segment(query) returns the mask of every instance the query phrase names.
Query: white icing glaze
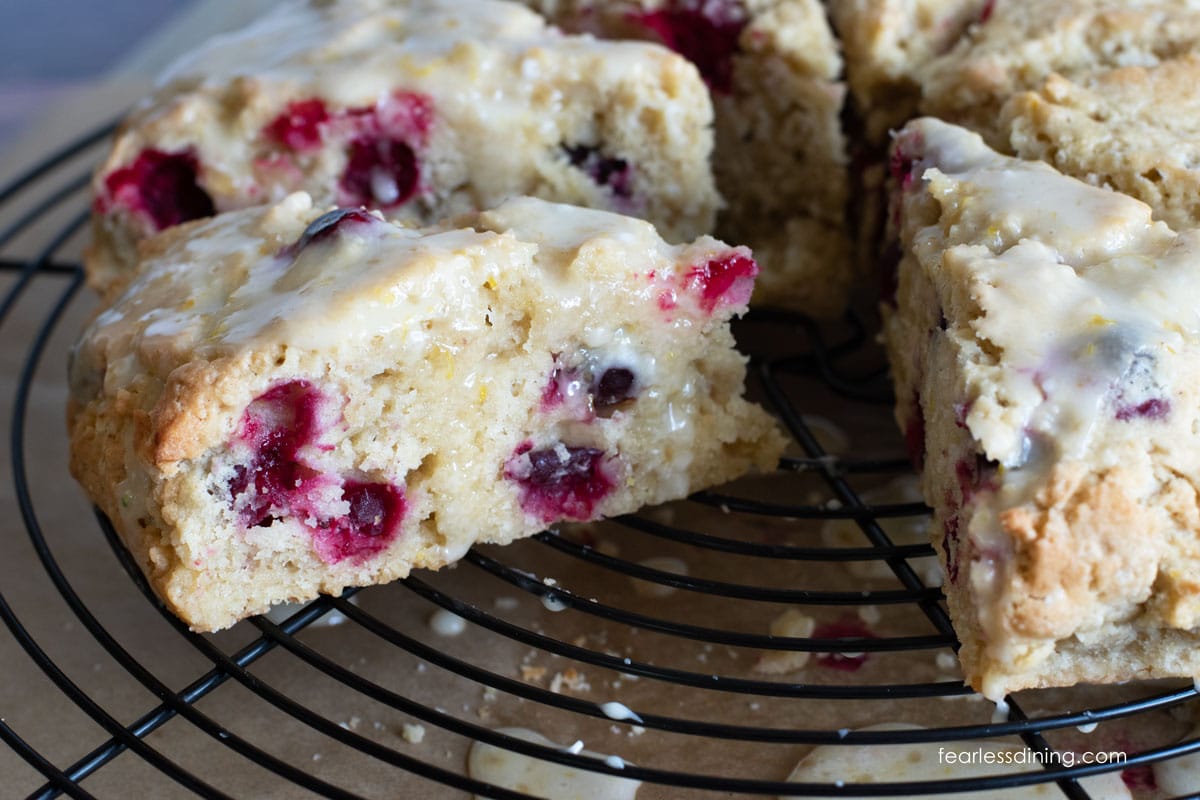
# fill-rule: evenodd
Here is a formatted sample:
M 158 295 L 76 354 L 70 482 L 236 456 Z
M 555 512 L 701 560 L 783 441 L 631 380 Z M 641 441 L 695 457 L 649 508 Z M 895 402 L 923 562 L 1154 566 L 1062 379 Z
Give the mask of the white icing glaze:
M 470 281 L 483 282 L 500 271 L 535 268 L 541 280 L 558 286 L 564 305 L 587 298 L 589 282 L 602 276 L 566 274 L 568 261 L 537 243 L 549 236 L 557 247 L 578 249 L 590 242 L 626 252 L 625 262 L 669 271 L 682 250 L 662 242 L 648 223 L 619 215 L 518 198 L 482 215 L 480 229 L 418 230 L 382 221 L 348 227 L 331 239 L 305 247 L 293 257 L 280 253 L 299 239 L 307 223 L 319 215 L 307 194 L 297 192 L 272 208 L 228 213 L 199 224 L 190 236 L 143 264 L 137 278 L 111 309 L 94 320 L 84 337 L 105 344 L 107 388 L 112 394 L 141 372 L 133 361 L 120 368 L 120 357 L 140 349 L 203 350 L 213 354 L 276 344 L 314 350 L 337 344 L 345 348 L 364 346 L 383 337 L 418 345 L 424 338 L 421 320 L 442 317 L 483 320 L 487 313 L 463 314 L 463 304 L 476 293 Z M 636 347 L 622 330 L 594 333 L 651 380 L 656 366 L 629 355 Z M 73 369 L 73 381 L 91 381 L 86 362 Z M 603 275 L 604 281 L 629 280 L 628 273 Z M 456 324 L 464 336 L 473 332 L 461 322 Z M 654 292 L 654 283 L 647 278 L 644 292 Z
M 272 606 L 263 616 L 275 624 L 281 624 L 294 614 L 305 608 L 307 604 L 301 603 L 282 603 Z M 348 620 L 343 614 L 335 609 L 331 609 L 308 626 L 309 630 L 326 627 L 335 627 L 343 624 Z M 358 605 L 358 596 L 354 595 L 347 601 L 356 606 Z
M 1032 772 L 1040 769 L 1031 752 L 1022 747 L 988 740 L 974 740 L 963 742 L 935 742 L 888 745 L 826 745 L 816 747 L 798 763 L 789 776 L 788 781 L 836 784 L 952 780 Z M 1027 800 L 1062 797 L 1054 783 L 982 792 L 941 794 L 937 796 L 956 800 Z M 1084 778 L 1081 783 L 1093 798 L 1108 800 L 1127 800 L 1131 795 L 1116 772 Z M 918 730 L 919 726 L 904 724 L 881 724 L 862 729 L 869 731 L 891 731 Z M 988 757 L 995 763 L 982 763 Z
M 625 721 L 627 720 L 642 723 L 642 718 L 622 703 L 611 701 L 605 703 L 600 706 L 600 710 L 609 718 L 617 721 Z
M 930 195 L 943 201 L 958 229 L 983 231 L 985 244 L 954 245 L 940 257 L 952 281 L 961 282 L 984 313 L 970 322 L 977 338 L 1003 353 L 1003 366 L 981 366 L 967 378 L 974 401 L 965 422 L 989 458 L 1011 468 L 1024 466 L 1030 458 L 1028 437 L 1034 432 L 1053 442 L 1058 455 L 1079 456 L 1087 445 L 1100 408 L 1113 381 L 1121 377 L 1134 353 L 1167 354 L 1200 337 L 1200 317 L 1190 299 L 1200 295 L 1198 232 L 1175 236 L 1164 224 L 1152 222 L 1150 208 L 1137 200 L 1066 178 L 1045 164 L 1005 158 L 988 149 L 978 137 L 930 119 L 920 125 L 928 168 L 924 172 Z M 919 233 L 914 244 L 918 253 L 941 247 L 947 233 L 939 224 Z
M 1153 765 L 1154 777 L 1160 791 L 1166 796 L 1188 795 L 1196 791 L 1200 784 L 1200 752 L 1189 755 L 1158 762 Z M 1184 737 L 1184 741 L 1194 741 L 1200 738 L 1200 726 Z
M 555 800 L 633 800 L 642 782 L 635 780 L 594 773 L 536 759 L 476 741 L 469 752 L 467 766 L 470 777 L 505 788 Z M 536 731 L 519 728 L 502 728 L 497 732 L 547 747 L 563 749 Z M 583 750 L 580 742 L 578 753 L 599 759 L 607 763 L 610 757 Z M 622 760 L 620 768 L 624 768 L 626 762 Z
M 370 102 L 391 90 L 385 76 L 414 72 L 444 56 L 465 40 L 478 39 L 530 43 L 555 36 L 537 15 L 516 4 L 484 0 L 464 0 L 450 4 L 428 0 L 395 1 L 359 0 L 329 4 L 295 0 L 283 3 L 244 30 L 220 36 L 173 64 L 160 79 L 160 84 L 189 79 L 218 83 L 251 73 L 282 83 L 299 83 L 316 86 L 321 95 L 350 105 Z
M 549 611 L 557 613 L 565 610 L 569 607 L 561 598 L 556 595 L 548 593 L 542 596 L 541 601 L 543 606 Z
M 1190 366 L 1200 352 L 1200 231 L 1175 232 L 1152 218 L 1151 209 L 1137 200 L 1063 176 L 1046 164 L 1004 157 L 989 149 L 976 134 L 928 118 L 911 124 L 897 146 L 910 146 L 923 183 L 914 186 L 937 202 L 937 221 L 930 225 L 916 201 L 911 219 L 921 221 L 912 241 L 920 269 L 926 269 L 944 314 L 964 396 L 938 400 L 963 405 L 963 424 L 999 476 L 995 488 L 974 494 L 968 525 L 958 533 L 970 540 L 972 559 L 966 581 L 989 657 L 1003 664 L 1023 663 L 1031 670 L 1053 650 L 1055 637 L 1014 636 L 1007 614 L 1015 571 L 1012 540 L 1001 521 L 1009 509 L 1037 507 L 1038 492 L 1077 465 L 1094 476 L 1129 463 L 1135 453 L 1180 450 L 1171 443 L 1192 435 Z M 1132 609 L 1119 603 L 1084 606 L 1061 588 L 1039 594 L 1039 613 L 1082 641 L 1108 623 L 1130 624 Z M 1168 469 L 1182 475 L 1195 475 L 1195 458 L 1183 452 L 1167 457 Z M 992 700 L 1005 696 L 999 671 L 982 679 L 981 691 Z
M 429 626 L 432 631 L 440 636 L 451 637 L 460 635 L 466 629 L 466 621 L 461 617 L 445 609 L 439 609 L 430 616 Z
M 688 576 L 689 568 L 686 562 L 676 557 L 670 556 L 656 556 L 637 562 L 643 567 L 680 576 Z M 661 598 L 671 596 L 677 592 L 676 587 L 631 578 L 635 593 L 642 597 L 653 598 Z

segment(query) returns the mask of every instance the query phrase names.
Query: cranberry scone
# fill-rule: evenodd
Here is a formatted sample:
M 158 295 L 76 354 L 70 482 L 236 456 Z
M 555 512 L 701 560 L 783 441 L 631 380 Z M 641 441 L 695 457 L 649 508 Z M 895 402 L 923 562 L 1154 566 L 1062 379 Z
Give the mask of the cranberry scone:
M 854 0 L 830 6 L 846 52 L 847 71 L 857 113 L 864 118 L 867 147 L 854 161 L 865 165 L 860 181 L 864 206 L 859 237 L 871 250 L 884 229 L 884 148 L 887 132 L 921 112 L 980 132 L 989 145 L 1004 153 L 1046 161 L 1068 175 L 1135 196 L 1152 206 L 1156 217 L 1179 229 L 1200 223 L 1195 164 L 1197 128 L 1193 87 L 1200 71 L 1200 6 L 1186 0 L 1066 0 L 1052 3 L 1030 0 Z M 878 255 L 886 265 L 893 259 L 886 251 Z
M 921 68 L 954 46 L 973 25 L 988 21 L 995 8 L 995 0 L 839 0 L 829 4 L 830 16 L 841 42 L 846 65 L 846 77 L 864 136 L 868 142 L 883 146 L 890 130 L 901 126 L 916 113 L 921 97 Z
M 86 260 L 90 282 L 103 291 L 120 282 L 121 273 L 136 261 L 136 241 L 167 227 L 216 213 L 280 200 L 292 191 L 308 191 L 318 205 L 365 206 L 382 210 L 388 217 L 426 224 L 524 195 L 633 214 L 652 221 L 671 241 L 685 241 L 710 231 L 719 202 L 709 161 L 713 144 L 711 101 L 695 66 L 661 46 L 564 35 L 524 6 L 497 0 L 290 0 L 244 31 L 218 38 L 174 66 L 157 92 L 127 118 L 94 178 L 94 242 Z
M 1151 206 L 1156 217 L 1176 229 L 1195 227 L 1200 221 L 1200 146 L 1200 54 L 1189 54 L 1151 66 L 1128 66 L 1094 73 L 1071 80 L 1055 73 L 1033 90 L 1013 95 L 1002 108 L 1000 123 L 1006 149 L 1022 157 L 1045 160 L 1066 174 L 1137 197 Z M 1200 6 L 1195 13 L 1200 20 Z
M 893 146 L 901 259 L 895 306 L 885 305 L 885 336 L 896 386 L 898 419 L 922 472 L 923 493 L 935 512 L 932 535 L 946 574 L 945 588 L 968 682 L 994 700 L 1021 688 L 1200 674 L 1200 446 L 1200 320 L 1194 308 L 1200 293 L 1200 230 L 1173 231 L 1138 200 L 1061 175 L 1044 163 L 999 156 L 973 132 L 924 118 L 905 127 Z
M 1072 80 L 1128 66 L 1153 66 L 1196 51 L 1200 43 L 1200 7 L 1189 0 L 1070 0 L 1048 3 L 1037 0 L 997 0 L 988 4 L 978 23 L 970 27 L 951 48 L 920 68 L 921 97 L 920 112 L 977 130 L 992 146 L 1003 146 L 1002 107 L 1016 93 L 1034 89 L 1053 73 Z
M 174 229 L 144 242 L 142 263 L 127 290 L 85 330 L 72 356 L 71 470 L 115 526 L 164 601 L 196 630 L 217 630 L 275 603 L 403 577 L 411 568 L 449 565 L 477 542 L 507 543 L 563 520 L 589 520 L 628 512 L 737 477 L 753 466 L 773 468 L 784 442 L 770 416 L 742 397 L 746 359 L 735 351 L 728 320 L 746 309 L 757 268 L 749 252 L 705 237 L 685 246 L 667 245 L 649 223 L 620 215 L 523 198 L 434 229 L 405 228 L 359 209 L 319 210 L 299 192 L 276 205 L 232 212 Z
M 726 201 L 717 226 L 721 236 L 751 245 L 762 268 L 755 302 L 798 309 L 822 316 L 835 315 L 845 308 L 855 276 L 845 213 L 848 199 L 846 142 L 840 125 L 845 89 L 841 81 L 842 60 L 822 3 L 817 0 L 522 0 L 565 29 L 616 39 L 639 39 L 660 42 L 695 62 L 711 91 L 715 112 L 716 145 L 714 164 L 718 187 Z

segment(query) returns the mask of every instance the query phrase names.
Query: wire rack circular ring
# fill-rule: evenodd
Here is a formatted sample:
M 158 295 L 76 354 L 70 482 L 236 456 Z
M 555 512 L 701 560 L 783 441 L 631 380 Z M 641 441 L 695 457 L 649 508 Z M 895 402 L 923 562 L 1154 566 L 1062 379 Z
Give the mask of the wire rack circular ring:
M 1135 792 L 1161 797 L 1151 765 L 1200 752 L 1200 741 L 1129 733 L 1177 728 L 1195 711 L 1196 688 L 1166 683 L 1127 688 L 1115 695 L 1082 692 L 1008 699 L 1008 719 L 991 720 L 991 708 L 945 671 L 956 642 L 930 565 L 932 548 L 895 531 L 925 525 L 924 505 L 889 495 L 885 487 L 909 474 L 905 460 L 888 454 L 887 387 L 865 325 L 855 317 L 827 326 L 787 314 L 755 312 L 739 328 L 760 397 L 781 417 L 803 455 L 788 458 L 759 485 L 702 493 L 675 507 L 588 526 L 552 530 L 507 549 L 474 549 L 457 569 L 312 602 L 280 616 L 254 618 L 225 636 L 197 636 L 160 607 L 103 516 L 59 510 L 67 471 L 60 450 L 41 448 L 38 414 L 62 415 L 60 365 L 89 302 L 75 256 L 87 214 L 85 192 L 91 165 L 111 125 L 84 136 L 0 188 L 0 338 L 15 355 L 9 429 L 11 473 L 5 518 L 35 567 L 18 582 L 0 570 L 0 613 L 9 634 L 0 643 L 53 694 L 0 690 L 0 736 L 23 769 L 29 797 L 96 797 L 127 773 L 183 796 L 371 796 L 370 789 L 408 781 L 426 796 L 530 797 L 468 774 L 463 753 L 476 741 L 534 759 L 643 782 L 642 796 L 881 796 L 1055 785 L 1066 797 L 1088 798 L 1087 777 L 1117 771 Z M 813 746 L 858 747 L 934 742 L 958 746 L 1005 737 L 1043 758 L 1020 772 L 946 780 L 825 783 L 788 781 L 789 766 Z M 515 736 L 498 723 L 531 719 L 571 737 L 579 730 L 638 756 L 617 762 Z M 1079 737 L 1099 726 L 1127 750 L 1121 764 L 1070 763 Z M 881 419 L 864 456 L 826 453 L 842 418 Z M 793 607 L 825 621 L 810 637 L 769 634 L 771 618 Z M 462 619 L 470 635 L 448 643 L 419 622 L 442 610 Z M 610 719 L 603 701 L 616 696 L 630 705 L 629 718 Z M 95 572 L 127 594 L 98 599 Z M 173 658 L 163 661 L 145 645 L 146 626 Z M 928 723 L 899 730 L 870 727 L 899 717 Z M 778 675 L 761 666 L 780 654 L 795 661 Z M 80 540 L 105 546 L 78 565 Z M 99 682 L 73 655 L 91 652 Z M 68 709 L 61 723 L 48 718 L 40 706 Z M 47 727 L 71 747 L 46 746 Z M 364 710 L 339 719 L 338 703 Z M 559 576 L 540 579 L 532 563 Z M 425 729 L 439 746 L 421 747 Z

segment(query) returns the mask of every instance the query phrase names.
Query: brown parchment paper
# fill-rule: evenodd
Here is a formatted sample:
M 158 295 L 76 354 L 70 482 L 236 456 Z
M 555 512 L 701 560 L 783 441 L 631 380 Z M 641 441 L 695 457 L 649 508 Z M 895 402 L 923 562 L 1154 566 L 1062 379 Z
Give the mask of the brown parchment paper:
M 439 636 L 428 624 L 437 607 L 401 584 L 364 590 L 357 598 L 360 608 L 411 638 L 488 673 L 595 703 L 618 701 L 639 713 L 749 726 L 838 730 L 891 721 L 933 726 L 988 722 L 995 708 L 979 698 L 862 701 L 785 699 L 693 688 L 592 667 L 469 624 L 458 637 Z M 95 306 L 83 289 L 54 326 L 31 383 L 24 427 L 24 471 L 34 523 L 69 589 L 123 651 L 174 692 L 204 676 L 213 665 L 152 609 L 120 567 L 83 496 L 67 474 L 64 422 L 66 357 L 72 338 Z M 424 661 L 353 623 L 307 629 L 297 638 L 315 652 L 381 687 L 473 725 L 529 727 L 564 745 L 582 739 L 588 749 L 654 768 L 782 781 L 809 747 L 689 736 L 584 716 L 500 691 Z M 761 653 L 610 622 L 577 610 L 551 611 L 537 597 L 466 564 L 420 580 L 522 629 L 592 651 L 699 674 L 788 682 L 874 684 L 954 680 L 937 649 L 871 655 L 855 673 L 811 663 L 789 675 L 765 676 L 754 669 Z M 0 593 L 34 644 L 72 684 L 122 725 L 157 709 L 159 701 L 88 632 L 39 558 L 23 519 L 6 437 L 0 469 Z M 466 796 L 345 747 L 231 680 L 197 703 L 196 709 L 257 749 L 324 781 L 370 798 L 449 798 Z M 470 740 L 394 710 L 276 649 L 248 668 L 264 686 L 347 730 L 451 772 L 463 774 Z M 627 577 L 530 542 L 483 553 L 597 602 L 665 621 L 762 635 L 786 606 L 684 591 L 653 597 Z M 681 545 L 605 523 L 571 529 L 564 534 L 628 561 L 672 556 L 685 564 L 691 576 L 743 585 L 824 590 L 898 589 L 895 578 L 864 579 L 835 564 L 739 557 Z M 60 769 L 107 741 L 110 735 L 55 686 L 8 628 L 0 628 L 0 718 Z M 240 797 L 295 798 L 307 793 L 184 719 L 174 719 L 144 739 L 156 752 L 224 792 Z M 62 276 L 36 276 L 0 328 L 0 414 L 11 431 L 15 390 L 35 336 L 70 282 Z M 810 379 L 787 384 L 805 410 L 835 421 L 848 437 L 847 455 L 894 456 L 903 451 L 885 406 L 846 402 Z M 691 530 L 759 542 L 820 546 L 822 522 L 754 518 L 683 502 L 654 512 L 652 518 Z M 126 78 L 81 96 L 5 157 L 0 174 L 13 175 L 43 152 L 114 113 L 145 89 L 144 82 Z M 1078 749 L 1142 748 L 1174 742 L 1192 726 L 1185 708 L 1143 714 L 1084 733 L 1072 729 L 1047 736 L 1054 744 Z M 136 753 L 124 753 L 83 783 L 87 790 L 101 797 L 183 797 L 191 794 Z M 1030 714 L 1097 706 L 1152 694 L 1161 684 L 1022 694 L 1021 701 Z M 825 502 L 833 497 L 820 475 L 752 477 L 730 493 L 789 502 Z M 23 797 L 45 780 L 9 748 L 0 746 L 0 797 Z M 914 606 L 877 606 L 879 635 L 928 635 L 936 632 Z M 83 199 L 40 221 L 2 252 L 7 259 L 29 255 L 85 204 Z M 775 328 L 764 334 L 746 333 L 751 346 L 785 352 L 803 340 L 800 329 Z M 256 639 L 258 631 L 246 623 L 208 639 L 227 654 Z M 717 797 L 723 794 L 646 785 L 638 798 Z M 821 622 L 857 615 L 858 609 L 806 606 L 801 609 Z M 189 35 L 177 29 L 156 50 L 170 52 Z M 77 258 L 83 238 L 75 237 L 54 259 Z M 855 488 L 868 491 L 887 479 L 856 475 Z M 18 277 L 0 273 L 0 291 L 7 291 Z M 13 220 L 21 209 L 6 208 L 0 223 Z M 424 736 L 418 744 L 410 727 L 420 722 Z

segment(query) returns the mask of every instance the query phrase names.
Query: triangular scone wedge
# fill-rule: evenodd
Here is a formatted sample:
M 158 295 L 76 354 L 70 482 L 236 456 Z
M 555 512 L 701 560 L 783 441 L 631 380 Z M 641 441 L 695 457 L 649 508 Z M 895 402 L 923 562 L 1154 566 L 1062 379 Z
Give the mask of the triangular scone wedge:
M 1200 230 L 1174 232 L 1138 200 L 1063 176 L 1046 164 L 999 156 L 974 133 L 934 120 L 921 118 L 895 137 L 893 218 L 901 250 L 897 296 L 885 304 L 885 334 L 897 390 L 897 417 L 923 473 L 924 496 L 935 509 L 933 539 L 945 566 L 946 590 L 968 681 L 994 700 L 1021 688 L 1200 674 L 1200 432 Z
M 746 359 L 736 352 L 727 321 L 746 307 L 757 270 L 749 252 L 706 237 L 684 246 L 668 246 L 646 221 L 525 198 L 433 230 L 402 228 L 364 210 L 314 208 L 307 194 L 295 194 L 276 206 L 235 212 L 175 229 L 147 242 L 138 274 L 123 295 L 87 327 L 74 352 L 71 379 L 71 470 L 112 521 L 163 600 L 196 630 L 218 630 L 276 603 L 404 577 L 415 567 L 440 567 L 455 561 L 477 542 L 507 543 L 558 522 L 623 514 L 776 464 L 784 441 L 771 417 L 742 397 Z

